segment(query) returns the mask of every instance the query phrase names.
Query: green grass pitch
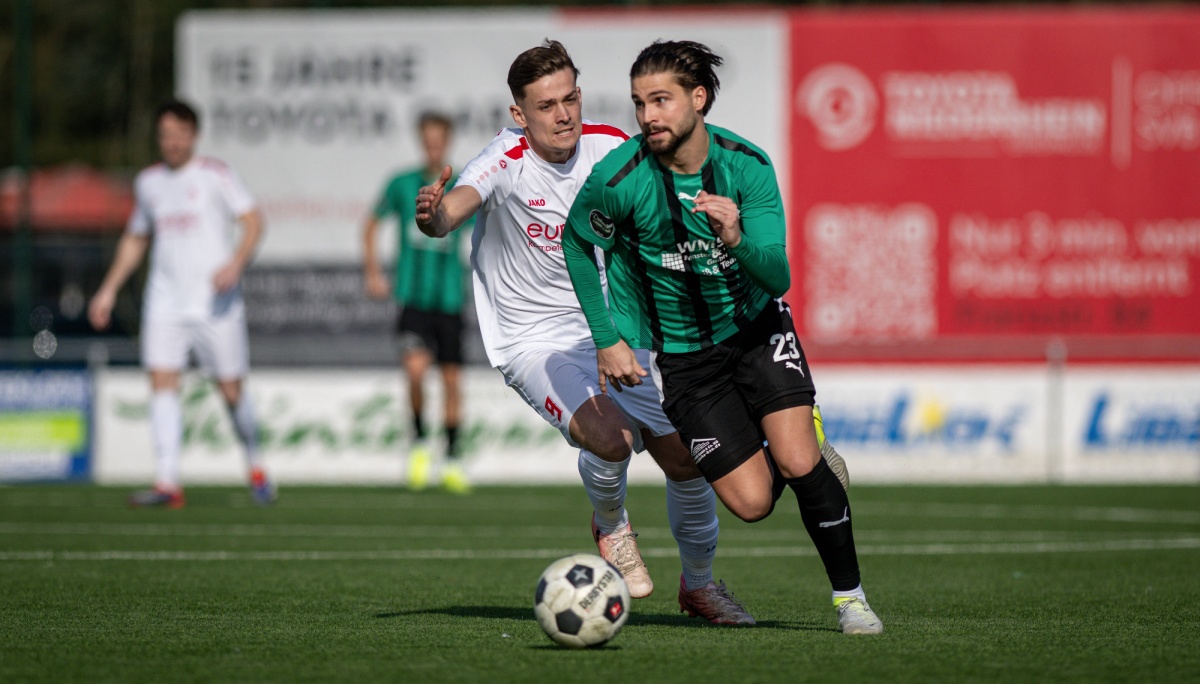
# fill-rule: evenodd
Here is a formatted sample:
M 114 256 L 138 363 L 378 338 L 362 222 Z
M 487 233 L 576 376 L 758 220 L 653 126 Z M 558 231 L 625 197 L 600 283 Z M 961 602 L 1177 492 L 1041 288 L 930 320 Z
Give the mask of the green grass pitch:
M 1200 681 L 1200 491 L 1195 487 L 855 487 L 850 490 L 865 590 L 887 628 L 881 637 L 848 637 L 837 632 L 826 579 L 789 493 L 768 520 L 750 526 L 723 513 L 716 571 L 759 620 L 756 628 L 719 628 L 680 614 L 676 600 L 679 568 L 661 487 L 632 487 L 628 503 L 656 588 L 651 598 L 635 601 L 624 632 L 602 650 L 570 651 L 553 646 L 532 618 L 532 596 L 540 570 L 561 555 L 592 550 L 582 487 L 483 487 L 468 497 L 380 488 L 285 487 L 276 508 L 257 509 L 244 489 L 191 487 L 186 508 L 175 511 L 127 509 L 124 489 L 62 486 L 0 487 L 0 682 L 585 682 L 1133 682 Z

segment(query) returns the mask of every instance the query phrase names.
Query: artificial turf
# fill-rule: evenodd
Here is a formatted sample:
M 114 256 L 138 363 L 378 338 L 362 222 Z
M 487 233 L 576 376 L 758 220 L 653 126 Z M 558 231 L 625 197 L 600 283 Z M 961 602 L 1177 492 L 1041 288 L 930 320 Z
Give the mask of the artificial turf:
M 679 571 L 661 487 L 631 487 L 628 504 L 657 590 L 634 604 L 625 630 L 601 650 L 570 651 L 551 644 L 532 617 L 532 596 L 540 570 L 562 554 L 591 551 L 587 501 L 580 487 L 483 487 L 468 496 L 378 488 L 285 487 L 275 508 L 256 509 L 243 489 L 192 487 L 183 510 L 131 510 L 123 503 L 128 490 L 85 486 L 0 487 L 0 682 L 191 682 L 326 681 L 627 682 L 1104 682 L 1200 681 L 1200 490 L 1196 487 L 856 487 L 850 491 L 865 590 L 887 628 L 879 637 L 852 637 L 838 634 L 827 582 L 792 501 L 784 499 L 769 520 L 750 525 L 723 514 L 716 570 L 759 621 L 755 628 L 718 628 L 680 614 L 676 599 Z

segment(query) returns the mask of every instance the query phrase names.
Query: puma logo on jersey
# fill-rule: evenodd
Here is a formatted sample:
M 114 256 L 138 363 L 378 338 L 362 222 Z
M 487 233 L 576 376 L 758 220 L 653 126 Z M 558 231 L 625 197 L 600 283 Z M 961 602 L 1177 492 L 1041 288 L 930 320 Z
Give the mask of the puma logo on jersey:
M 842 518 L 838 520 L 829 522 L 820 522 L 819 525 L 820 528 L 827 528 L 834 527 L 843 523 L 851 521 L 848 514 L 848 507 L 844 509 L 844 514 Z
M 682 200 L 686 200 L 694 202 L 698 199 L 698 192 L 695 196 L 691 196 L 684 192 L 680 191 L 678 194 L 678 198 Z
M 804 371 L 801 366 L 798 365 L 789 361 L 785 362 L 785 367 L 789 369 L 793 369 L 799 372 L 804 377 Z

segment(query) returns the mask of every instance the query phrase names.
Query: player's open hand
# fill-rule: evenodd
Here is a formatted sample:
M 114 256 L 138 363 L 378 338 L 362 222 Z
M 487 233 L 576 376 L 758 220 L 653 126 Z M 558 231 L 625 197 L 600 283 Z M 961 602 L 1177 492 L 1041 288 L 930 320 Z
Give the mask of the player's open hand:
M 443 197 L 445 193 L 445 187 L 452 176 L 452 168 L 448 164 L 443 170 L 440 177 L 433 185 L 420 187 L 416 200 L 416 212 L 415 217 L 418 228 L 428 235 L 436 235 L 435 219 Z
M 740 217 L 740 212 L 737 205 L 730 198 L 711 194 L 706 191 L 701 190 L 695 198 L 692 213 L 705 213 L 714 232 L 728 247 L 735 247 L 740 243 L 742 236 Z
M 212 281 L 215 290 L 219 293 L 224 293 L 229 291 L 236 287 L 241 277 L 242 271 L 241 267 L 235 263 L 228 263 L 217 271 L 214 275 Z
M 597 350 L 597 361 L 599 386 L 602 393 L 607 394 L 607 386 L 610 381 L 618 392 L 622 392 L 622 385 L 630 387 L 642 384 L 642 378 L 648 375 L 647 371 L 640 366 L 633 351 L 625 341 L 621 340 L 612 346 Z
M 100 289 L 89 303 L 88 312 L 88 319 L 95 330 L 100 331 L 107 329 L 111 321 L 111 313 L 115 305 L 116 294 L 105 289 Z

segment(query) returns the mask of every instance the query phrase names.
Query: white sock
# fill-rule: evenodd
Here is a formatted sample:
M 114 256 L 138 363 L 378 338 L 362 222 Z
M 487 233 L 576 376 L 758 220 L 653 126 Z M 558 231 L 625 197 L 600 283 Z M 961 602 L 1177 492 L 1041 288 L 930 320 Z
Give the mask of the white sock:
M 713 580 L 712 565 L 715 554 L 719 532 L 719 524 L 716 513 L 716 497 L 711 487 L 704 478 L 700 477 L 689 481 L 677 482 L 667 479 L 667 511 L 672 532 L 678 546 L 682 565 L 685 588 L 691 590 L 701 588 Z
M 589 451 L 581 449 L 579 453 L 578 466 L 579 472 L 588 496 L 593 506 L 595 523 L 602 534 L 609 534 L 623 527 L 629 523 L 627 512 L 624 506 L 626 491 L 626 474 L 630 461 L 629 457 L 618 463 L 607 462 Z
M 261 467 L 258 446 L 258 434 L 256 417 L 253 402 L 248 392 L 243 390 L 238 404 L 233 408 L 231 415 L 236 432 L 245 449 L 248 467 L 253 470 Z
M 149 409 L 149 413 L 156 458 L 157 475 L 156 486 L 165 489 L 180 489 L 180 456 L 183 430 L 181 400 L 176 390 L 161 390 L 152 392 Z
M 846 591 L 840 591 L 834 590 L 832 593 L 832 598 L 836 606 L 838 599 L 847 598 L 858 598 L 866 602 L 866 597 L 861 584 L 859 584 L 855 589 Z

